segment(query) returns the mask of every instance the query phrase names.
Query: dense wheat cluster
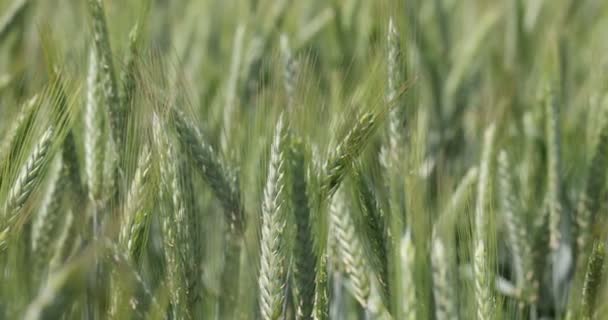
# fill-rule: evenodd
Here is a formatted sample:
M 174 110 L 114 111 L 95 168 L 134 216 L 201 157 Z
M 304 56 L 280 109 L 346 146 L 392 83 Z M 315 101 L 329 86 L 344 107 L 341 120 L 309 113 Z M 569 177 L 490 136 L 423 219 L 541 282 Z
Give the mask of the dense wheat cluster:
M 0 319 L 236 319 L 240 320 L 415 319 L 608 319 L 608 278 L 605 273 L 608 214 L 608 2 L 601 0 L 304 0 L 0 0 Z

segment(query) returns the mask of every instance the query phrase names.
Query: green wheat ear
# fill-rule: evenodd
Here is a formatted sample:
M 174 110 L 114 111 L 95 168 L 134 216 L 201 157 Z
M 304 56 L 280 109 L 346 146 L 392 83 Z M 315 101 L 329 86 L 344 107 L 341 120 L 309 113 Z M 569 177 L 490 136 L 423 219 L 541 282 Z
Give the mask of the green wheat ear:
M 596 310 L 598 293 L 603 282 L 604 284 L 605 262 L 606 250 L 604 240 L 597 240 L 594 244 L 588 260 L 584 281 L 581 299 L 582 315 L 582 319 L 594 319 L 598 316 L 595 312 Z
M 403 105 L 398 101 L 399 97 L 398 91 L 400 86 L 403 81 L 402 71 L 401 50 L 399 43 L 399 35 L 394 22 L 390 17 L 388 27 L 388 34 L 387 39 L 388 45 L 387 68 L 387 85 L 386 102 L 391 103 L 396 102 L 396 105 L 390 110 L 388 118 L 388 144 L 383 151 L 383 162 L 386 167 L 393 167 L 398 163 L 404 143 L 402 119 L 402 112 L 401 108 Z
M 51 145 L 54 132 L 53 128 L 49 128 L 44 133 L 32 151 L 24 166 L 22 166 L 15 181 L 9 191 L 4 210 L 5 214 L 0 225 L 0 250 L 5 250 L 9 234 L 15 226 L 21 210 L 40 182 L 51 157 Z
M 174 319 L 190 319 L 191 315 L 186 306 L 189 288 L 186 279 L 186 268 L 183 253 L 183 249 L 186 244 L 182 238 L 184 234 L 181 229 L 185 223 L 184 201 L 182 193 L 176 161 L 177 154 L 166 133 L 161 126 L 161 120 L 155 115 L 153 124 L 154 132 L 154 139 L 157 147 L 160 166 L 160 176 L 161 184 L 160 197 L 163 201 L 161 222 L 163 233 L 163 241 L 165 261 L 167 268 L 167 278 L 173 314 Z
M 173 118 L 178 137 L 183 148 L 211 188 L 226 212 L 228 222 L 232 232 L 241 233 L 244 227 L 244 216 L 240 196 L 240 192 L 232 173 L 226 168 L 214 149 L 203 137 L 199 129 L 192 123 L 187 118 L 183 112 L 174 109 Z
M 515 191 L 511 168 L 508 157 L 505 151 L 501 149 L 498 159 L 499 190 L 501 210 L 504 215 L 508 236 L 513 258 L 513 265 L 515 272 L 515 283 L 520 294 L 520 298 L 529 303 L 534 303 L 537 298 L 538 283 L 535 274 L 534 258 L 531 245 L 531 240 L 528 226 L 525 223 L 525 215 Z
M 140 258 L 142 248 L 146 242 L 151 208 L 148 203 L 151 194 L 150 189 L 152 169 L 152 153 L 148 145 L 144 145 L 138 163 L 137 168 L 126 199 L 124 210 L 125 219 L 121 225 L 121 232 L 119 237 L 119 241 L 129 254 L 130 258 L 136 261 Z
M 260 312 L 263 319 L 272 320 L 279 319 L 281 314 L 284 300 L 284 288 L 286 281 L 287 270 L 285 255 L 285 236 L 284 232 L 286 222 L 285 203 L 286 181 L 285 183 L 287 165 L 286 160 L 286 129 L 282 115 L 277 122 L 271 148 L 268 173 L 263 199 L 262 212 L 261 249 L 259 282 L 260 302 Z
M 35 95 L 24 103 L 16 119 L 11 124 L 5 133 L 0 146 L 0 165 L 6 165 L 7 162 L 12 153 L 17 152 L 16 148 L 15 141 L 21 138 L 27 132 L 27 128 L 34 114 L 35 109 L 40 103 L 38 95 Z M 2 181 L 0 177 L 0 182 Z
M 480 165 L 474 223 L 474 242 L 473 265 L 475 284 L 475 295 L 477 310 L 477 318 L 480 320 L 492 319 L 494 310 L 494 299 L 492 291 L 492 274 L 489 260 L 488 247 L 489 243 L 488 239 L 489 213 L 489 201 L 491 184 L 492 162 L 494 155 L 494 147 L 495 125 L 491 124 L 485 131 L 483 141 L 483 146 Z
M 53 243 L 61 222 L 63 215 L 61 211 L 63 197 L 62 192 L 66 185 L 66 176 L 63 171 L 63 162 L 61 154 L 57 154 L 50 165 L 46 186 L 40 208 L 35 214 L 32 219 L 31 232 L 31 248 L 32 252 L 35 257 L 36 271 L 40 273 L 45 272 L 50 255 Z
M 339 188 L 332 198 L 329 216 L 329 231 L 332 235 L 330 245 L 336 247 L 334 254 L 336 254 L 350 281 L 352 293 L 361 306 L 374 314 L 380 314 L 387 313 L 385 305 L 374 295 L 378 294 L 378 290 L 372 290 L 372 283 L 377 283 L 377 276 L 374 272 L 369 261 L 364 248 L 362 235 L 357 231 L 354 219 L 353 220 L 351 209 L 346 205 L 343 191 Z M 374 303 L 370 306 L 370 297 Z
M 315 289 L 315 269 L 317 260 L 315 256 L 312 230 L 311 225 L 311 217 L 305 158 L 304 143 L 298 139 L 294 139 L 290 146 L 290 161 L 292 184 L 292 189 L 291 193 L 293 210 L 296 222 L 296 231 L 293 257 L 292 276 L 293 290 L 295 302 L 295 307 L 296 319 L 310 319 L 313 309 Z
M 88 9 L 92 19 L 93 31 L 93 36 L 95 47 L 95 53 L 97 60 L 97 65 L 99 76 L 97 80 L 100 84 L 102 94 L 104 98 L 106 109 L 110 116 L 110 124 L 112 137 L 118 148 L 118 150 L 122 150 L 125 127 L 125 123 L 123 108 L 120 103 L 117 83 L 114 68 L 107 24 L 102 0 L 87 0 Z
M 355 124 L 342 140 L 330 154 L 324 166 L 323 176 L 321 184 L 321 191 L 322 199 L 330 199 L 339 187 L 346 174 L 351 170 L 353 162 L 360 154 L 379 124 L 379 115 L 372 112 L 367 112 L 360 116 Z
M 89 57 L 89 65 L 87 83 L 87 93 L 84 114 L 85 132 L 84 130 L 85 165 L 85 169 L 89 194 L 90 199 L 98 202 L 102 200 L 103 183 L 104 173 L 103 175 L 107 144 L 105 121 L 105 113 L 103 107 L 103 100 L 99 80 L 100 76 L 98 55 L 95 53 L 96 49 L 91 49 Z

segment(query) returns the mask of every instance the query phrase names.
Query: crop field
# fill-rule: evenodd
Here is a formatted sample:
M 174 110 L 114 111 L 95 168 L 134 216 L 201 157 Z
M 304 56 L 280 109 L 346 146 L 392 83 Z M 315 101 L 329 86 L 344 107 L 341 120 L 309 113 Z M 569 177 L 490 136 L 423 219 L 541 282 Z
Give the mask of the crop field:
M 373 320 L 608 319 L 607 233 L 608 229 L 608 1 L 601 0 L 0 0 L 0 319 L 152 319 Z

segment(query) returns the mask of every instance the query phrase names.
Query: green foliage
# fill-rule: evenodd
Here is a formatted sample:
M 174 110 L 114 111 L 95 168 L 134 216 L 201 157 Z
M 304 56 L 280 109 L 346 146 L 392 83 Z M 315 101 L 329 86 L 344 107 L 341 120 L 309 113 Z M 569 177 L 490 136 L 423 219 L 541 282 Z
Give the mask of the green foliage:
M 138 1 L 87 0 L 73 1 L 0 0 L 0 319 L 402 319 L 605 319 L 607 212 L 608 103 L 605 49 L 608 7 L 603 1 L 364 0 Z

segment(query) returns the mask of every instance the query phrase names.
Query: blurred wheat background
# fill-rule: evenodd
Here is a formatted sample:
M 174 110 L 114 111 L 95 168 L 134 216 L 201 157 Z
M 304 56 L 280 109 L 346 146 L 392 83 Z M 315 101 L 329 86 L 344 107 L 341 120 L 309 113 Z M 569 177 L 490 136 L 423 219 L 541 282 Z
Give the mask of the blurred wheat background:
M 606 276 L 608 133 L 608 3 L 601 0 L 327 0 L 81 0 L 0 0 L 0 319 L 523 319 L 608 319 L 608 281 Z

